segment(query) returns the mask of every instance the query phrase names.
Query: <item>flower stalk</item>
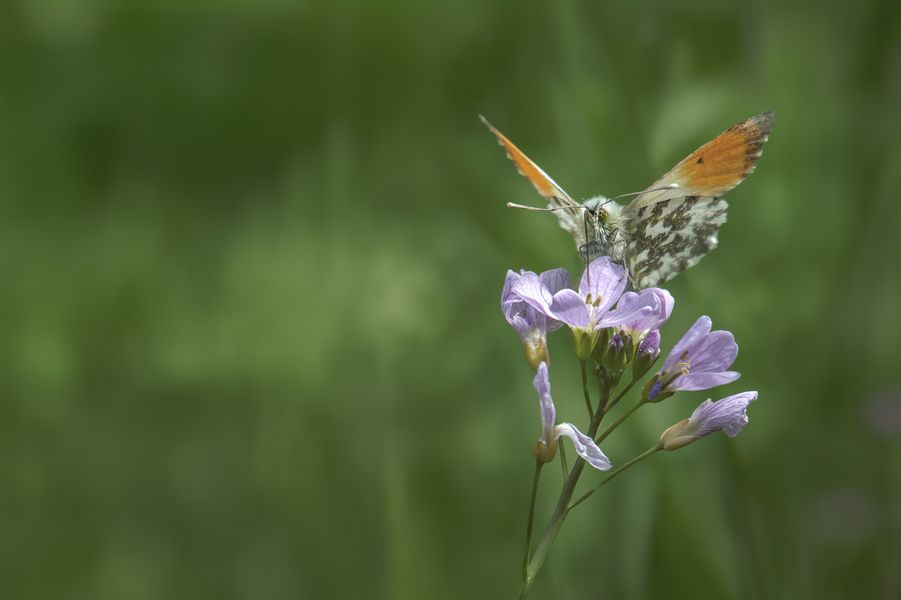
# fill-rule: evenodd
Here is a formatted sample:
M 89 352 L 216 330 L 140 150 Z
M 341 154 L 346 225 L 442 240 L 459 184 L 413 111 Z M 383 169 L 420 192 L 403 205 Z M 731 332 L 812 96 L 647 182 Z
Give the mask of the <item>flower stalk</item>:
M 528 517 L 526 531 L 525 547 L 523 559 L 522 574 L 524 582 L 527 575 L 528 560 L 531 549 L 531 540 L 534 518 L 534 511 L 536 502 L 538 486 L 543 465 L 541 461 L 536 460 Z

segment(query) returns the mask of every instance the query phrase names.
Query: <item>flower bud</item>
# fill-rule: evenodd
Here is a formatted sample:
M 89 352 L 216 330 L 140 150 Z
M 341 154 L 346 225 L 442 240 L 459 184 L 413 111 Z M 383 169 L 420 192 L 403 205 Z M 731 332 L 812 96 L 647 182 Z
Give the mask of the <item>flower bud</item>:
M 708 399 L 697 407 L 690 417 L 679 422 L 665 430 L 660 438 L 660 447 L 666 450 L 675 450 L 685 446 L 713 432 L 722 430 L 728 437 L 735 437 L 748 422 L 747 409 L 750 403 L 757 399 L 757 391 L 751 391 L 732 395 L 715 402 Z
M 658 330 L 651 330 L 639 344 L 636 357 L 632 368 L 633 378 L 637 380 L 646 374 L 654 364 L 659 355 L 660 335 Z
M 686 430 L 691 420 L 686 418 L 666 429 L 660 436 L 660 445 L 664 450 L 671 451 L 684 447 L 700 438 L 692 435 L 685 435 Z
M 614 372 L 622 371 L 627 365 L 631 355 L 627 351 L 627 346 L 631 346 L 631 341 L 630 336 L 617 331 L 610 339 L 604 351 L 602 358 L 602 364 L 606 370 Z
M 550 362 L 547 346 L 545 340 L 541 340 L 536 343 L 531 341 L 524 342 L 524 346 L 527 362 L 532 370 L 537 370 L 541 362 L 551 363 Z

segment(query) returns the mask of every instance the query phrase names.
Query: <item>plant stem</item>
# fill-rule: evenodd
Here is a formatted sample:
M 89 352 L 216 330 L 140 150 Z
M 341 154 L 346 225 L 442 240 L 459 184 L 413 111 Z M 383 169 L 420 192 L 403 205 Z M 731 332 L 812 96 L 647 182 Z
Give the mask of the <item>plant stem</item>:
M 564 479 L 568 476 L 569 471 L 565 452 L 563 444 L 558 444 L 558 451 L 560 455 L 561 466 L 562 470 L 562 475 Z
M 607 437 L 621 424 L 639 408 L 646 402 L 641 400 L 631 408 L 599 436 L 595 439 L 595 443 L 599 444 Z
M 587 375 L 587 360 L 580 360 L 581 374 L 581 379 L 584 398 L 589 417 L 592 420 L 594 412 L 592 408 L 592 405 L 588 388 Z
M 530 504 L 526 532 L 525 547 L 523 561 L 523 585 L 525 585 L 529 556 L 531 548 L 531 537 L 532 533 L 536 500 L 539 481 L 543 463 L 537 460 L 534 473 Z
M 547 527 L 534 553 L 528 563 L 522 585 L 520 599 L 525 598 L 537 574 L 546 558 L 548 552 L 559 531 L 568 512 L 568 506 L 586 463 L 583 459 L 577 458 L 567 478 Z M 588 433 L 589 437 L 593 437 L 597 432 L 604 414 L 602 408 L 609 398 L 609 389 L 603 388 L 597 412 L 593 414 Z M 585 368 L 586 366 L 583 360 L 583 389 L 587 399 L 589 395 Z
M 567 507 L 567 511 L 571 510 L 581 503 L 607 483 L 621 473 L 635 464 L 662 449 L 662 446 L 658 444 L 632 459 L 626 463 L 614 470 L 604 479 L 597 485 Z
M 638 381 L 638 378 L 633 378 L 627 386 L 609 403 L 605 409 L 605 414 L 614 408 L 617 404 L 632 388 Z

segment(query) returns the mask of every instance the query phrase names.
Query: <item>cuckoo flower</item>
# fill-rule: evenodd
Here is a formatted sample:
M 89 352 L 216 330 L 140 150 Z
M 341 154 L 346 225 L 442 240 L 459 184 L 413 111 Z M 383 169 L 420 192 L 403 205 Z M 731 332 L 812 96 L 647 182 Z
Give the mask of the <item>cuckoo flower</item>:
M 660 352 L 659 350 L 661 339 L 659 330 L 655 329 L 649 332 L 642 340 L 639 344 L 638 349 L 638 356 L 645 356 L 650 357 L 651 360 L 656 359 Z
M 538 367 L 537 373 L 534 379 L 534 386 L 539 396 L 541 410 L 542 430 L 542 435 L 535 447 L 534 453 L 539 462 L 550 462 L 556 454 L 557 441 L 561 435 L 569 438 L 572 442 L 577 453 L 589 464 L 595 468 L 603 471 L 611 469 L 611 463 L 590 437 L 583 434 L 576 427 L 569 423 L 556 424 L 556 411 L 551 395 L 547 363 L 543 362 Z
M 596 344 L 599 332 L 604 328 L 617 326 L 659 312 L 656 296 L 644 295 L 641 302 L 633 302 L 622 308 L 612 309 L 622 295 L 628 282 L 628 274 L 625 268 L 615 263 L 608 257 L 604 256 L 593 261 L 583 274 L 578 290 L 564 288 L 550 295 L 544 293 L 534 285 L 534 280 L 522 279 L 512 288 L 523 300 L 548 317 L 561 321 L 572 329 L 576 343 L 577 353 L 581 359 L 586 359 Z
M 548 332 L 556 330 L 564 324 L 548 316 L 523 300 L 513 289 L 524 280 L 528 283 L 529 289 L 543 297 L 551 297 L 560 290 L 570 286 L 570 278 L 565 269 L 560 268 L 544 272 L 539 275 L 525 270 L 518 273 L 508 270 L 503 289 L 501 303 L 506 320 L 516 331 L 524 345 L 527 361 L 534 370 L 541 361 L 549 361 L 546 342 Z
M 679 390 L 704 390 L 731 382 L 739 378 L 739 373 L 726 370 L 733 364 L 738 352 L 738 348 L 731 333 L 726 331 L 711 331 L 712 322 L 709 317 L 702 315 L 675 346 L 666 359 L 661 370 L 650 382 L 646 399 L 653 402 L 662 400 Z
M 651 368 L 658 358 L 660 353 L 659 349 L 661 340 L 660 334 L 658 329 L 651 329 L 644 337 L 638 345 L 635 359 L 633 365 L 633 378 L 636 380 L 644 376 Z
M 639 312 L 635 318 L 620 325 L 619 330 L 630 336 L 634 343 L 639 343 L 650 333 L 657 330 L 668 319 L 672 312 L 674 304 L 674 299 L 668 291 L 658 288 L 647 288 L 638 293 L 632 292 L 626 292 L 621 296 L 616 309 L 626 311 L 633 307 L 657 306 L 657 310 Z
M 682 420 L 664 431 L 660 438 L 661 447 L 665 450 L 675 450 L 691 443 L 717 430 L 721 430 L 729 437 L 735 437 L 748 422 L 746 411 L 749 403 L 757 399 L 758 393 L 755 391 L 732 395 L 715 402 L 708 399 L 696 408 L 690 418 Z

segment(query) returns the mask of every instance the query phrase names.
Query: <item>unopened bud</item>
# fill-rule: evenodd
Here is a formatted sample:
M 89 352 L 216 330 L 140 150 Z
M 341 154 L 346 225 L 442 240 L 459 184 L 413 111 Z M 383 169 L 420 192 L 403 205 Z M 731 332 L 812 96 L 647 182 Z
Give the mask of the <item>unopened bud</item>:
M 627 344 L 631 345 L 631 341 L 628 335 L 617 332 L 610 339 L 604 351 L 602 358 L 602 364 L 607 371 L 618 372 L 623 370 L 627 366 L 630 356 L 626 349 Z
M 633 377 L 636 380 L 644 376 L 650 369 L 656 361 L 659 356 L 660 335 L 658 330 L 651 330 L 639 344 L 637 354 L 632 367 Z
M 660 437 L 660 444 L 663 449 L 669 451 L 675 450 L 684 447 L 700 438 L 692 435 L 686 435 L 686 430 L 691 419 L 683 419 L 665 430 Z

